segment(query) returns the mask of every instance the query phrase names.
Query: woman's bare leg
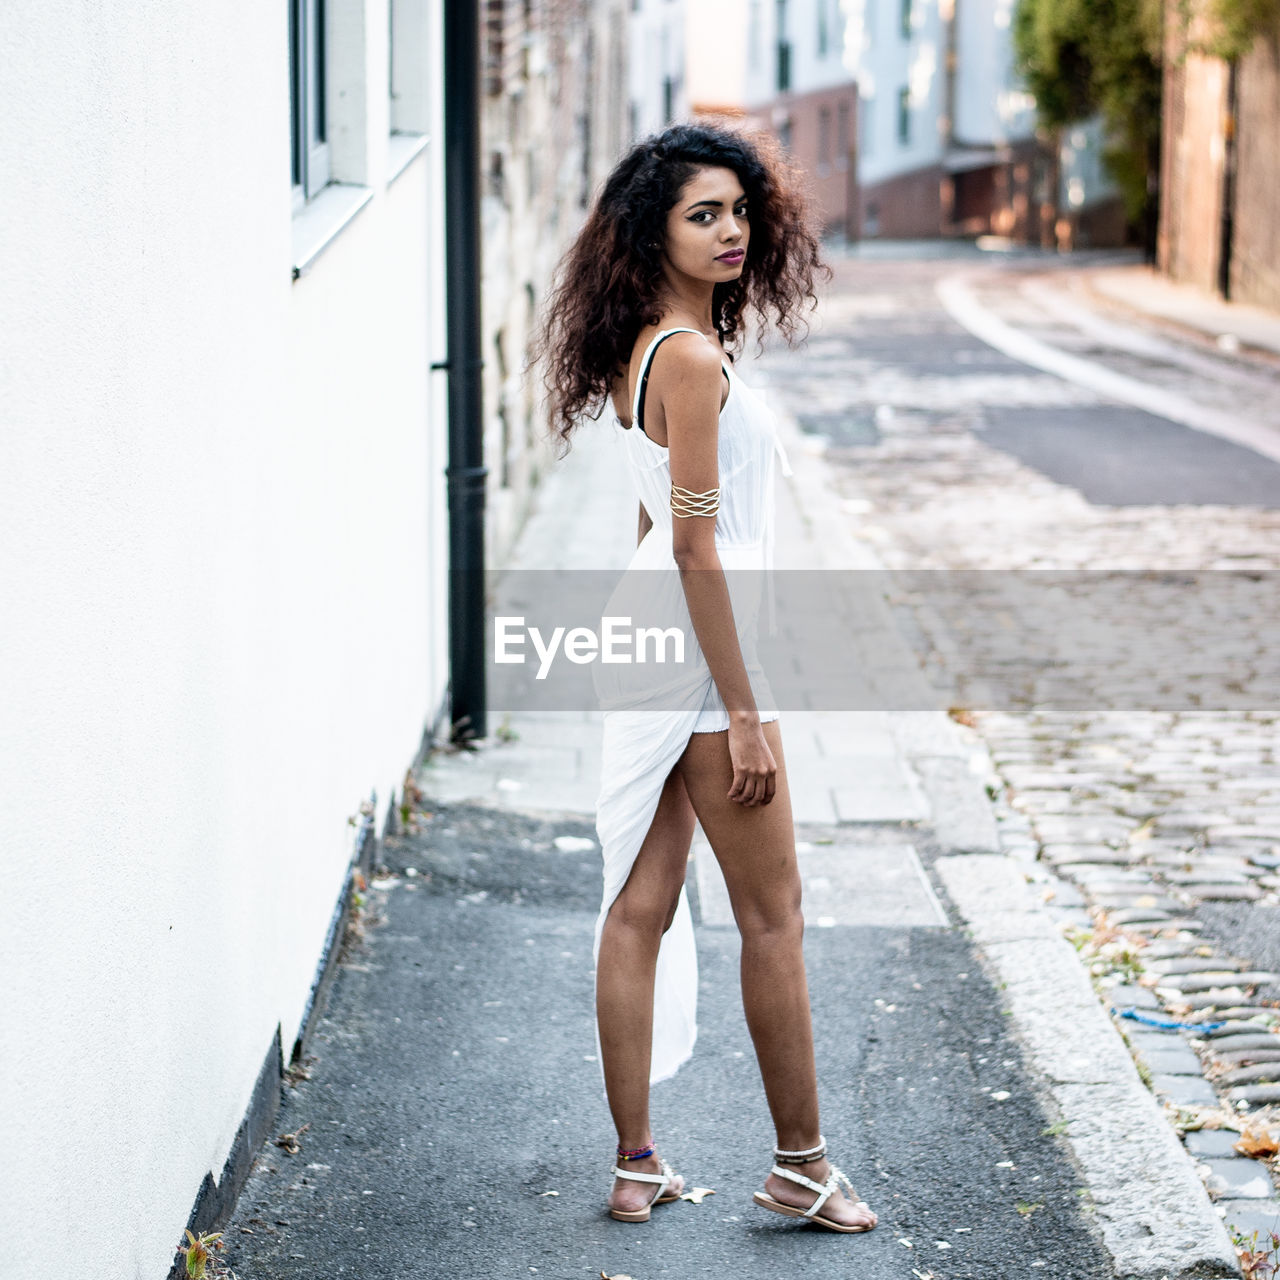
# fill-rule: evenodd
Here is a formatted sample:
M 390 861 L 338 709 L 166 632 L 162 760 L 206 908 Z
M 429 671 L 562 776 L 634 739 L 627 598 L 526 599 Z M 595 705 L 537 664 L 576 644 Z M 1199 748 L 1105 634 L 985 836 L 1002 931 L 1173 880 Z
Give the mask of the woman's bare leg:
M 773 720 L 761 726 L 778 768 L 773 802 L 748 807 L 726 798 L 733 781 L 727 731 L 693 735 L 678 765 L 692 806 L 721 866 L 742 940 L 741 975 L 744 1007 L 780 1149 L 805 1150 L 817 1145 L 820 1129 L 810 1010 L 802 947 L 801 885 L 796 860 L 793 822 L 779 723 Z M 814 1201 L 815 1193 L 770 1174 L 765 1190 L 777 1200 L 803 1209 Z M 875 1214 L 860 1210 L 841 1194 L 828 1200 L 822 1214 L 847 1225 L 875 1222 Z M 829 1166 L 824 1159 L 795 1167 L 796 1172 L 820 1182 L 828 1176 Z
M 671 924 L 684 880 L 695 820 L 681 777 L 674 769 L 665 783 L 655 816 L 623 889 L 612 905 L 604 924 L 597 967 L 596 1003 L 606 1090 L 620 1145 L 626 1149 L 639 1149 L 650 1142 L 649 1093 L 655 971 L 661 936 Z M 619 1210 L 637 1210 L 654 1198 L 654 1185 L 616 1179 L 608 1205 Z M 659 1173 L 658 1157 L 629 1162 L 626 1168 L 639 1173 Z

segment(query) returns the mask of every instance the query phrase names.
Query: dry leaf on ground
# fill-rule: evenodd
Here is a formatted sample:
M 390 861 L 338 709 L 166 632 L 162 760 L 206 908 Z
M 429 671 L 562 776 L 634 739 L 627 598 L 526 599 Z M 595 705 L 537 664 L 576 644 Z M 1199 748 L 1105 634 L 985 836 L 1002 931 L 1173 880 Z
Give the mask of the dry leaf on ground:
M 716 1194 L 713 1189 L 698 1187 L 694 1187 L 689 1191 L 682 1194 L 679 1198 L 690 1202 L 696 1205 L 701 1204 L 705 1197 Z
M 1268 1159 L 1280 1152 L 1280 1126 L 1249 1120 L 1245 1124 L 1240 1137 L 1234 1144 L 1234 1149 L 1243 1155 L 1254 1158 Z
M 310 1122 L 306 1122 L 292 1133 L 283 1134 L 275 1139 L 275 1144 L 283 1149 L 290 1155 L 297 1154 L 300 1149 L 298 1138 L 309 1128 Z

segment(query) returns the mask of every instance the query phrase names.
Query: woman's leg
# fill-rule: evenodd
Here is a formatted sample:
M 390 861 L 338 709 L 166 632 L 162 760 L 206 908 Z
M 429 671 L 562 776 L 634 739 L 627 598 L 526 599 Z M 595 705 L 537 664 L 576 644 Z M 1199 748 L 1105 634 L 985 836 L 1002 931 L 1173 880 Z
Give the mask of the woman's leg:
M 680 774 L 673 770 L 664 787 L 651 825 L 623 889 L 611 907 L 602 931 L 596 982 L 597 1013 L 606 1090 L 620 1145 L 627 1150 L 641 1148 L 650 1141 L 649 1092 L 655 971 L 661 936 L 671 924 L 684 880 L 695 820 Z M 609 1203 L 613 1209 L 638 1210 L 653 1198 L 654 1185 L 616 1179 Z M 633 1172 L 658 1173 L 657 1156 L 626 1165 Z
M 819 1116 L 809 1000 L 802 948 L 801 884 L 796 859 L 793 822 L 778 720 L 761 726 L 777 766 L 775 797 L 770 804 L 747 807 L 726 797 L 734 779 L 726 731 L 693 735 L 678 765 L 692 806 L 721 866 L 742 941 L 741 974 L 744 1006 L 780 1148 L 804 1151 L 816 1145 L 819 1135 Z M 771 1175 L 765 1189 L 776 1199 L 803 1209 L 813 1202 L 816 1193 Z M 875 1221 L 875 1215 L 855 1208 L 845 1196 L 832 1196 L 822 1213 L 848 1225 Z M 823 1182 L 829 1173 L 825 1158 L 794 1169 L 805 1176 Z

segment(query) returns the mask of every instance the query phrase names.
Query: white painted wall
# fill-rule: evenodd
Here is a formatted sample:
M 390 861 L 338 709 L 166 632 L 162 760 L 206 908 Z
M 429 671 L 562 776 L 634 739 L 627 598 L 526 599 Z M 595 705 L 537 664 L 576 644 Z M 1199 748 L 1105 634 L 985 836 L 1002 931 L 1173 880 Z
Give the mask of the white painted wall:
M 441 156 L 435 143 L 387 186 L 386 0 L 334 0 L 334 11 L 365 43 L 351 78 L 368 77 L 369 100 L 351 120 L 347 167 L 361 168 L 374 198 L 300 281 L 292 282 L 286 7 L 14 2 L 3 11 L 0 150 L 3 457 L 0 463 L 0 585 L 7 613 L 0 690 L 4 1018 L 0 1071 L 0 1251 L 6 1276 L 78 1274 L 90 1256 L 117 1277 L 164 1277 L 202 1178 L 220 1173 L 277 1023 L 289 1051 L 353 847 L 351 818 L 374 789 L 385 809 L 445 690 L 444 385 L 427 365 L 442 354 Z M 438 38 L 440 0 L 426 0 L 433 39 Z
M 955 137 L 958 143 L 985 146 L 1031 138 L 1036 127 L 1034 98 L 1022 87 L 1014 69 L 1011 29 L 1015 0 L 956 0 L 957 79 Z
M 937 0 L 912 0 L 909 33 L 904 36 L 901 16 L 902 0 L 848 0 L 849 23 L 846 40 L 846 61 L 859 86 L 859 181 L 868 185 L 939 162 L 943 149 L 941 117 L 945 108 L 945 31 Z M 898 95 L 903 88 L 909 91 L 910 137 L 905 146 L 898 137 Z
M 757 108 L 778 97 L 777 64 L 777 44 L 781 35 L 791 44 L 791 69 L 790 94 L 799 95 L 845 83 L 849 78 L 844 59 L 844 0 L 788 0 L 784 7 L 784 31 L 780 33 L 778 27 L 779 12 L 776 0 L 740 0 L 738 8 L 743 11 L 746 49 L 745 100 L 748 108 Z M 820 43 L 823 25 L 827 34 L 825 51 Z
M 630 93 L 633 141 L 661 130 L 669 124 L 683 121 L 688 117 L 689 101 L 685 75 L 686 0 L 637 0 L 629 19 L 630 43 Z M 666 114 L 664 84 L 668 79 L 673 83 L 672 106 L 669 121 Z

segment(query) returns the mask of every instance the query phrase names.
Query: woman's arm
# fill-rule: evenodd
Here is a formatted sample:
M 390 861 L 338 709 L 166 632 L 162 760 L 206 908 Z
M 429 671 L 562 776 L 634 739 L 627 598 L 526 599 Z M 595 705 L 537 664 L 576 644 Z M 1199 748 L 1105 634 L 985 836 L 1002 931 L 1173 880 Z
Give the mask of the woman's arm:
M 738 639 L 729 591 L 714 539 L 715 515 L 673 516 L 673 556 L 679 568 L 693 629 L 730 718 L 729 745 L 735 776 L 728 797 L 746 804 L 770 803 L 775 791 L 776 763 L 765 740 Z M 720 352 L 696 335 L 677 335 L 663 343 L 653 357 L 648 393 L 661 404 L 665 418 L 672 484 L 699 494 L 718 487 L 717 451 L 722 371 Z M 662 352 L 669 352 L 660 371 L 655 367 Z
M 638 544 L 642 541 L 648 532 L 652 527 L 652 522 L 642 502 L 639 506 L 638 535 Z

